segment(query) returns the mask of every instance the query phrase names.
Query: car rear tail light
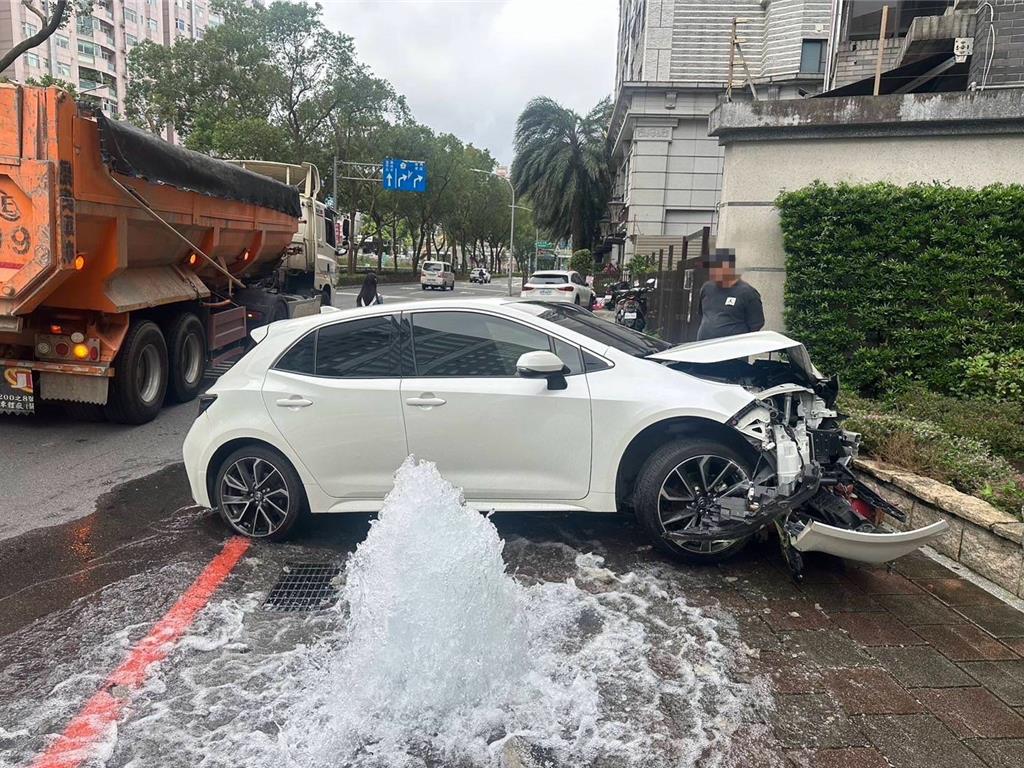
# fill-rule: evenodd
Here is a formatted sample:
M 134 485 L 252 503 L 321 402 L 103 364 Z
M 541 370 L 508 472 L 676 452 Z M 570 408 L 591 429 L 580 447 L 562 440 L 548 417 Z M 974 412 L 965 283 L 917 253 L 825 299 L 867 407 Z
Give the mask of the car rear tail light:
M 522 290 L 526 291 L 530 291 L 534 289 L 534 287 L 529 285 L 524 285 L 522 289 Z
M 560 286 L 556 289 L 565 292 L 570 292 L 574 290 L 573 286 L 569 285 L 564 285 L 566 286 Z

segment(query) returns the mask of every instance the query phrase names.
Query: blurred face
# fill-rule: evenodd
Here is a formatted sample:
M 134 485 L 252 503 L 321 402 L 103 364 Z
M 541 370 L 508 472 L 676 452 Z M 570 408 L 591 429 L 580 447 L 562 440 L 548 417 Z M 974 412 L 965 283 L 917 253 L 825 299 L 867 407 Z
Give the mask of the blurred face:
M 735 266 L 733 262 L 723 261 L 711 265 L 709 272 L 710 279 L 716 283 L 721 284 L 734 280 L 736 275 Z

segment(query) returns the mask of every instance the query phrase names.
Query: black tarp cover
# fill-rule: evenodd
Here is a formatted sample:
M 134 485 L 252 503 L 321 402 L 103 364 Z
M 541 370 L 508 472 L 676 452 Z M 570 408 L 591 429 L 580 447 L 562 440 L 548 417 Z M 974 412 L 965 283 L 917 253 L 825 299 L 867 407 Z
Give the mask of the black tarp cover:
M 97 117 L 103 161 L 114 172 L 214 197 L 253 204 L 285 213 L 296 218 L 301 218 L 299 195 L 296 188 L 231 164 L 167 142 L 136 127 L 110 119 L 98 112 Z

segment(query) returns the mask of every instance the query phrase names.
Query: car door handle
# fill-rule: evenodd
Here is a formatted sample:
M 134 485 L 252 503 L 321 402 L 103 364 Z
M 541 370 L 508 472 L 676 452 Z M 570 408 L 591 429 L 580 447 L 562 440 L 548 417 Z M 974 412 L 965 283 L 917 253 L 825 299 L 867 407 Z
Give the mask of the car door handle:
M 426 407 L 441 406 L 446 404 L 446 400 L 441 398 L 424 396 L 422 397 L 413 397 L 405 399 L 406 404 L 411 406 Z
M 307 407 L 313 405 L 313 401 L 302 397 L 293 397 L 289 398 L 281 398 L 276 400 L 276 405 L 280 407 L 297 408 Z

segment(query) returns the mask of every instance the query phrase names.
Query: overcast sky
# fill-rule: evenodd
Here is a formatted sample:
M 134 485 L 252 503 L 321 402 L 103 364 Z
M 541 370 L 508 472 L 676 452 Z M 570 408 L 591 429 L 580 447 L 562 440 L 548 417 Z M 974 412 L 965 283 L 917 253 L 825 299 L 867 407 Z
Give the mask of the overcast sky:
M 515 119 L 529 98 L 543 94 L 583 113 L 613 90 L 617 19 L 617 0 L 321 0 L 328 26 L 354 37 L 359 58 L 405 95 L 416 119 L 439 132 L 452 132 L 464 141 L 488 148 L 503 165 L 511 161 Z

